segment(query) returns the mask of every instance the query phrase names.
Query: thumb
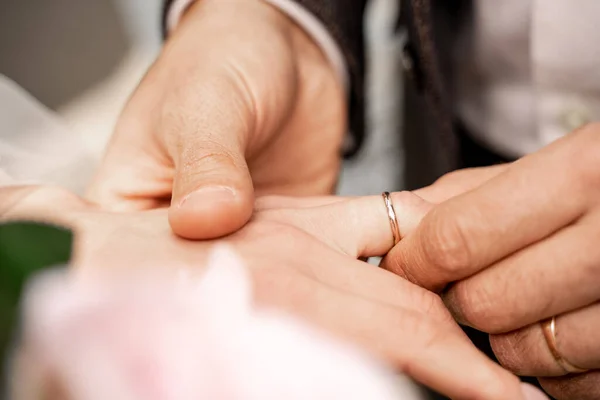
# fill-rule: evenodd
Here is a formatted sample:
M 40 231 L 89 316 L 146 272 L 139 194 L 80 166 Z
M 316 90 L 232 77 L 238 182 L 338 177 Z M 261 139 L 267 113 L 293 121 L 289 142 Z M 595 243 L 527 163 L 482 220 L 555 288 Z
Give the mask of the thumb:
M 174 121 L 184 121 L 183 126 L 176 130 L 168 128 L 171 134 L 165 135 L 166 145 L 174 163 L 175 170 L 169 220 L 173 231 L 180 236 L 190 239 L 207 239 L 223 236 L 234 232 L 243 227 L 253 213 L 254 193 L 252 180 L 245 158 L 246 144 L 254 119 L 253 112 L 246 106 L 242 96 L 236 96 L 236 87 L 223 87 L 213 80 L 213 84 L 201 91 L 200 95 L 190 101 L 175 103 L 179 114 Z

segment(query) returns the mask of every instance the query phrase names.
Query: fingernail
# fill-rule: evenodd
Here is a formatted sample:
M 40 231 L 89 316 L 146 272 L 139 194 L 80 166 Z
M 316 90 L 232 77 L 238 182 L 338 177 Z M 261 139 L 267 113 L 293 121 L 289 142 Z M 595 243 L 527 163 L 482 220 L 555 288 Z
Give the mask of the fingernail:
M 233 189 L 223 186 L 208 186 L 199 189 L 189 194 L 183 198 L 179 204 L 179 207 L 190 207 L 203 206 L 209 203 L 213 203 L 230 202 L 235 199 L 236 195 Z
M 549 400 L 549 397 L 545 395 L 542 391 L 531 385 L 526 383 L 522 383 L 521 386 L 524 397 L 525 400 Z

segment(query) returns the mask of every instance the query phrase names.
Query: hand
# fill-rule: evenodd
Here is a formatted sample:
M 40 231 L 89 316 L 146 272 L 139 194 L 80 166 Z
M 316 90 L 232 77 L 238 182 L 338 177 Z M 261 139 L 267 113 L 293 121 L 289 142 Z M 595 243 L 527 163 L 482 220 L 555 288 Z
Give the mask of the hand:
M 222 240 L 234 248 L 248 266 L 254 282 L 254 294 L 257 302 L 289 311 L 340 337 L 354 342 L 390 363 L 412 377 L 456 399 L 524 399 L 517 379 L 492 362 L 475 349 L 452 319 L 438 296 L 382 269 L 360 262 L 356 258 L 383 254 L 392 246 L 392 235 L 381 196 L 353 199 L 325 198 L 294 199 L 290 198 L 260 198 L 254 218 L 245 228 Z M 94 277 L 108 272 L 121 273 L 146 266 L 167 266 L 174 269 L 194 267 L 201 268 L 214 242 L 194 242 L 181 239 L 173 235 L 166 221 L 166 210 L 122 213 L 115 214 L 98 210 L 63 192 L 49 189 L 18 188 L 9 193 L 0 193 L 0 199 L 12 199 L 10 210 L 4 212 L 4 219 L 32 218 L 52 221 L 74 227 L 78 234 L 75 263 L 78 273 Z M 409 234 L 429 205 L 408 192 L 392 195 L 403 231 Z
M 439 204 L 459 195 L 475 189 L 487 181 L 505 171 L 511 164 L 501 164 L 487 167 L 469 168 L 451 172 L 443 176 L 431 185 L 414 191 L 418 196 L 433 204 Z
M 521 375 L 537 376 L 544 387 L 557 399 L 600 399 L 600 340 L 596 333 L 600 328 L 600 248 L 597 241 L 600 236 L 600 160 L 598 156 L 600 125 L 590 125 L 556 142 L 539 152 L 521 159 L 478 187 L 438 205 L 427 214 L 414 232 L 406 237 L 388 256 L 385 267 L 426 288 L 440 292 L 445 289 L 444 301 L 459 322 L 492 334 L 491 340 L 495 353 L 504 366 Z M 540 322 L 557 315 L 556 326 L 558 351 L 570 363 L 591 372 L 569 376 L 552 355 L 542 333 Z
M 178 28 L 173 32 L 159 58 L 144 78 L 120 117 L 104 160 L 87 196 L 92 200 L 109 210 L 146 210 L 170 204 L 169 221 L 175 233 L 186 238 L 201 239 L 218 237 L 235 231 L 244 225 L 251 216 L 255 194 L 331 195 L 337 179 L 346 117 L 343 89 L 330 65 L 318 48 L 305 33 L 283 14 L 262 0 L 202 0 L 193 5 Z
M 220 245 L 213 250 L 201 274 L 188 270 L 174 276 L 171 269 L 145 269 L 125 277 L 103 280 L 83 281 L 63 271 L 55 271 L 30 282 L 23 297 L 18 346 L 11 352 L 10 400 L 96 400 L 100 399 L 157 400 L 177 399 L 278 400 L 342 399 L 347 400 L 423 400 L 421 393 L 405 376 L 401 379 L 354 347 L 341 343 L 285 314 L 253 305 L 249 278 L 243 263 L 228 247 Z

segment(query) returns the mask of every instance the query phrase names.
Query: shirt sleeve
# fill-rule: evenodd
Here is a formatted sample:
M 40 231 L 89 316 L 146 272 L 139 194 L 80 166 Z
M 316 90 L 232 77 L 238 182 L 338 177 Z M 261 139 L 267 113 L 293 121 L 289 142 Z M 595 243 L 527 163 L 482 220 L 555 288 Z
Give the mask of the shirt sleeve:
M 269 3 L 278 8 L 303 28 L 321 49 L 335 70 L 340 81 L 346 89 L 348 105 L 348 124 L 349 132 L 343 153 L 347 157 L 351 157 L 359 151 L 365 138 L 365 78 L 364 19 L 367 0 L 261 0 Z M 165 0 L 163 16 L 163 32 L 166 34 L 176 26 L 185 11 L 195 0 Z
M 304 7 L 298 3 L 292 0 L 262 0 L 274 6 L 284 13 L 306 32 L 320 48 L 335 71 L 338 78 L 347 92 L 349 85 L 349 79 L 345 61 L 341 50 L 323 23 Z M 181 19 L 183 14 L 190 5 L 197 0 L 174 0 L 169 9 L 166 16 L 166 29 L 168 33 L 174 29 Z

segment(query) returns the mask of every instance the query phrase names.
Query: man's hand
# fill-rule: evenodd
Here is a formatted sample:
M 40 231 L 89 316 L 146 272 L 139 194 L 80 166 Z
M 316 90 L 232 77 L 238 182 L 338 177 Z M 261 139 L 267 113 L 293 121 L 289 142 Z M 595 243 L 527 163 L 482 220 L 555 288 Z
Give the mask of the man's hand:
M 494 350 L 501 363 L 517 374 L 541 377 L 540 382 L 557 399 L 596 399 L 600 396 L 600 289 L 600 124 L 585 127 L 538 152 L 496 171 L 470 190 L 432 208 L 413 233 L 409 234 L 386 258 L 385 267 L 426 288 L 443 293 L 444 301 L 459 322 L 492 334 L 491 339 Z M 552 354 L 544 337 L 540 322 L 556 315 L 556 336 L 559 354 L 572 365 L 591 371 L 583 374 L 569 375 Z M 436 193 L 429 189 L 425 193 Z
M 352 341 L 416 379 L 453 398 L 460 399 L 504 400 L 525 399 L 524 391 L 516 379 L 475 349 L 453 320 L 438 296 L 380 268 L 361 262 L 356 258 L 385 254 L 394 242 L 381 196 L 353 199 L 325 198 L 259 198 L 254 218 L 243 229 L 221 240 L 236 250 L 248 267 L 253 278 L 255 299 L 261 304 L 286 310 L 344 339 Z M 100 211 L 68 194 L 55 189 L 25 187 L 0 190 L 0 210 L 4 198 L 11 198 L 11 206 L 0 219 L 37 219 L 74 227 L 77 233 L 75 271 L 88 279 L 100 279 L 105 273 L 128 273 L 133 268 L 165 267 L 176 273 L 181 269 L 202 269 L 215 241 L 186 241 L 172 234 L 166 220 L 166 210 L 141 211 L 118 213 Z M 428 211 L 429 205 L 411 193 L 395 193 L 392 198 L 405 233 L 411 235 L 419 216 Z
M 170 224 L 175 233 L 186 238 L 203 239 L 217 237 L 236 231 L 246 223 L 252 214 L 254 196 L 268 193 L 302 195 L 331 194 L 337 179 L 346 117 L 343 89 L 328 61 L 307 35 L 283 14 L 261 0 L 201 0 L 192 6 L 165 46 L 159 58 L 143 80 L 122 114 L 102 165 L 88 193 L 91 200 L 110 210 L 143 210 L 171 204 L 169 215 Z

